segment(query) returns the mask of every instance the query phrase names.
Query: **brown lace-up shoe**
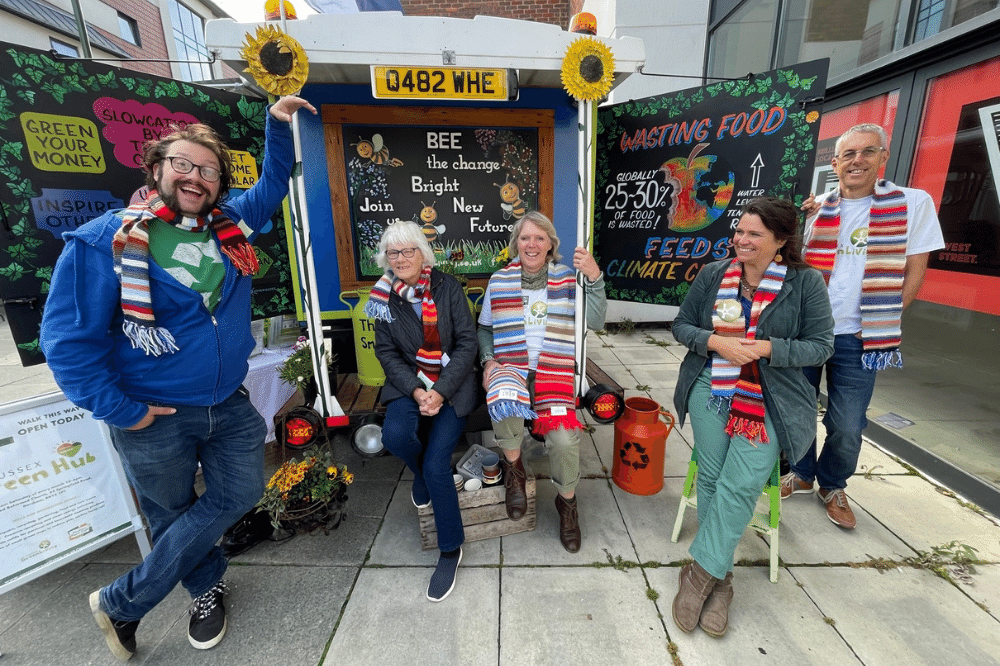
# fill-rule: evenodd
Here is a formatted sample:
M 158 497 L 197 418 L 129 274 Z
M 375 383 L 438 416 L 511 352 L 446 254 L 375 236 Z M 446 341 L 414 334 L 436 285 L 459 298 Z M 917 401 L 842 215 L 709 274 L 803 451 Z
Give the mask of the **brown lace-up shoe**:
M 578 508 L 576 497 L 568 500 L 557 494 L 555 503 L 560 519 L 560 540 L 564 548 L 571 553 L 576 553 L 580 549 L 582 537 L 579 525 Z
M 793 472 L 788 472 L 780 478 L 780 495 L 781 499 L 785 499 L 789 497 L 793 494 L 806 493 L 812 493 L 815 485 L 811 482 L 806 482 L 799 477 Z
M 825 503 L 827 515 L 832 522 L 845 529 L 854 529 L 856 525 L 856 519 L 852 510 L 849 505 L 844 489 L 840 488 L 836 489 L 825 489 L 821 488 L 817 490 L 817 494 L 821 500 Z
M 508 517 L 515 521 L 521 520 L 527 512 L 526 475 L 522 457 L 520 457 L 512 463 L 503 458 L 505 493 L 505 506 Z
M 732 580 L 733 576 L 732 572 L 728 572 L 725 578 L 718 582 L 706 600 L 701 613 L 699 624 L 706 633 L 716 638 L 724 636 L 727 630 L 729 609 L 733 596 Z
M 679 590 L 673 601 L 672 612 L 675 624 L 682 630 L 689 633 L 698 625 L 706 599 L 720 580 L 708 574 L 696 561 L 682 567 L 679 573 Z

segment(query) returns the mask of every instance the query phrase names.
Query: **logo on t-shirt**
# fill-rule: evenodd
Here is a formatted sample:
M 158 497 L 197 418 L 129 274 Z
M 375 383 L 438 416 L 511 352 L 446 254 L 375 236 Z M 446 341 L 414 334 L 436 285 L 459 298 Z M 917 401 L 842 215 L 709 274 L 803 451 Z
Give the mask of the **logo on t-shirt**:
M 854 247 L 859 248 L 866 247 L 868 240 L 868 228 L 860 228 L 854 231 L 850 236 L 850 242 Z

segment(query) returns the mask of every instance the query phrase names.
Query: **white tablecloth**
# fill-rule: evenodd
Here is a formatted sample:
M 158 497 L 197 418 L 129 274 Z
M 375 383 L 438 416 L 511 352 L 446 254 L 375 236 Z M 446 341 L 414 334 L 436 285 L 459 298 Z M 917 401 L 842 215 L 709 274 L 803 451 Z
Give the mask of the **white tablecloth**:
M 268 430 L 266 441 L 274 440 L 274 428 L 273 417 L 295 392 L 295 387 L 280 380 L 276 369 L 291 353 L 291 347 L 275 349 L 265 348 L 262 353 L 249 359 L 249 371 L 244 384 L 250 393 L 252 403 L 264 418 L 267 424 Z

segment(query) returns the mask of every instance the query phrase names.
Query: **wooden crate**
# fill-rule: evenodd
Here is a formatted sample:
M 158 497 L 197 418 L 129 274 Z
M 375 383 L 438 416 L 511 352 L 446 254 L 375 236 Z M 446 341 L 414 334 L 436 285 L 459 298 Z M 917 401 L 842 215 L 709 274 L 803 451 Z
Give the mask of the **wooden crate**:
M 532 530 L 536 527 L 536 480 L 529 470 L 526 482 L 527 511 L 520 521 L 512 521 L 507 517 L 505 505 L 505 488 L 503 483 L 476 491 L 459 491 L 458 496 L 466 542 L 492 538 Z M 421 536 L 421 543 L 424 550 L 437 548 L 437 535 L 432 506 L 418 509 L 418 517 Z

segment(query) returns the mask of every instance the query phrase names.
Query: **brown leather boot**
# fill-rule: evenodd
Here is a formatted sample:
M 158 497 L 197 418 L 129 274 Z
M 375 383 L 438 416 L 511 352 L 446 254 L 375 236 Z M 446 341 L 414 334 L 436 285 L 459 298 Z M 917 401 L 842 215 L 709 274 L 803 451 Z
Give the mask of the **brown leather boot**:
M 733 596 L 732 580 L 733 576 L 732 572 L 728 572 L 725 578 L 718 582 L 706 600 L 700 616 L 700 626 L 708 635 L 718 638 L 724 636 L 727 630 L 729 609 Z
M 576 497 L 568 500 L 557 494 L 555 502 L 560 519 L 560 540 L 564 548 L 571 553 L 579 552 L 582 537 L 579 525 L 578 508 Z
M 512 462 L 503 459 L 505 494 L 505 506 L 508 517 L 515 521 L 521 520 L 527 512 L 526 481 L 526 474 L 522 457 Z
M 720 580 L 708 574 L 696 561 L 681 568 L 679 575 L 679 590 L 673 601 L 672 613 L 675 624 L 683 631 L 691 633 L 698 624 L 706 599 Z

